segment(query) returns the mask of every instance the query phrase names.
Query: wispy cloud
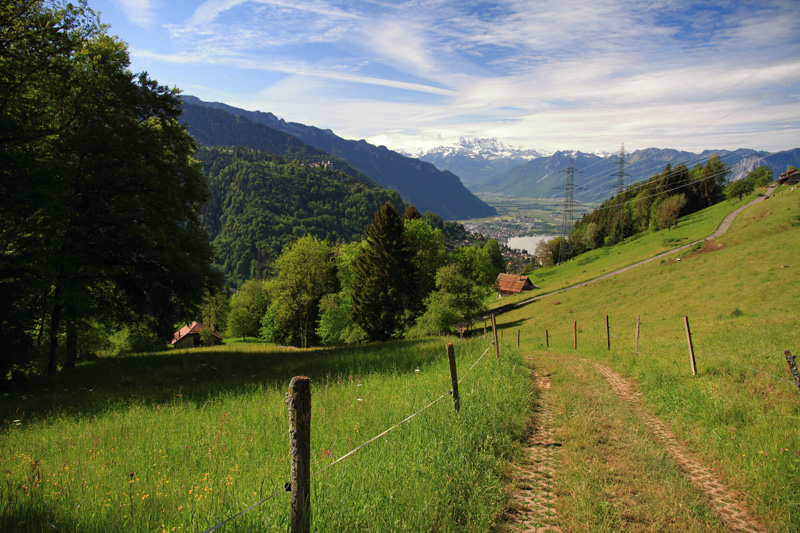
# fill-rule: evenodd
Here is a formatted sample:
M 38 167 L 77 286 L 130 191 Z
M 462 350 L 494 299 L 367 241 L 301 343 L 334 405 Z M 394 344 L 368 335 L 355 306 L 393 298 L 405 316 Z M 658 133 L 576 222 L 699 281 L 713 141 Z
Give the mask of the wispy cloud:
M 155 21 L 155 15 L 153 7 L 150 0 L 116 0 L 130 22 L 135 25 L 145 28 L 151 27 Z
M 757 118 L 796 107 L 800 66 L 800 13 L 794 0 L 766 0 L 755 2 L 660 0 L 644 3 L 632 0 L 510 0 L 494 3 L 442 0 L 208 0 L 186 17 L 166 25 L 173 46 L 168 50 L 133 46 L 134 58 L 201 69 L 204 64 L 226 66 L 238 72 L 271 72 L 281 75 L 253 94 L 239 94 L 237 99 L 297 121 L 296 110 L 348 136 L 382 139 L 386 144 L 431 143 L 464 135 L 497 136 L 525 146 L 549 148 L 566 145 L 583 149 L 613 148 L 626 137 L 665 142 L 700 143 L 710 138 L 706 130 L 694 129 L 696 138 L 670 133 L 672 128 L 687 131 L 701 121 L 717 125 L 720 140 L 736 141 L 751 132 L 766 144 L 786 135 L 786 115 L 770 135 L 765 121 Z M 235 89 L 221 86 L 215 92 L 236 93 Z M 153 13 L 149 3 L 144 4 L 144 13 Z

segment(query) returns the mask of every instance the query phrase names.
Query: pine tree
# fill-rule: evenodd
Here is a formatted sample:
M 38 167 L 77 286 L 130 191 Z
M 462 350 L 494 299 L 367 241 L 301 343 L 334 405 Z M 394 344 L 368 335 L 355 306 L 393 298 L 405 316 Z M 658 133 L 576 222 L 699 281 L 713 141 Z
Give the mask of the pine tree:
M 353 267 L 354 277 L 352 286 L 353 302 L 351 317 L 366 333 L 370 340 L 383 340 L 401 335 L 404 324 L 404 314 L 409 305 L 409 281 L 412 277 L 412 265 L 409 258 L 409 252 L 404 233 L 403 221 L 391 203 L 387 203 L 379 209 L 367 230 L 364 248 L 355 261 Z

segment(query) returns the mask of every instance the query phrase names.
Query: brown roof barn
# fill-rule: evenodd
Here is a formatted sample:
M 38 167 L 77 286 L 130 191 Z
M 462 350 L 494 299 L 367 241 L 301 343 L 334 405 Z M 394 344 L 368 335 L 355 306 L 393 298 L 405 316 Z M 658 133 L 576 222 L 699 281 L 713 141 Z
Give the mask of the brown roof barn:
M 524 291 L 528 291 L 538 288 L 531 282 L 527 276 L 502 273 L 498 275 L 493 287 L 498 293 L 498 295 L 505 294 L 518 294 Z
M 202 346 L 203 342 L 200 336 L 200 331 L 208 327 L 202 323 L 194 321 L 174 333 L 171 343 L 175 348 L 186 348 L 198 346 Z M 223 340 L 219 333 L 214 328 L 212 331 L 212 345 L 221 344 Z

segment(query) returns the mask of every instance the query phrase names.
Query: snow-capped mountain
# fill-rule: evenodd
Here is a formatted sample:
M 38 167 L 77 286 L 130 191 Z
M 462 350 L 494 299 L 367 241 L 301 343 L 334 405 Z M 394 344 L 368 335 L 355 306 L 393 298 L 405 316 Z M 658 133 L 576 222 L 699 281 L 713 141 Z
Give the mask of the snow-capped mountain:
M 408 153 L 408 155 L 433 164 L 441 170 L 449 170 L 460 177 L 465 185 L 477 182 L 506 171 L 516 166 L 541 157 L 546 157 L 552 154 L 543 150 L 527 149 L 508 145 L 496 138 L 467 138 L 463 137 L 451 146 L 442 146 L 414 153 Z

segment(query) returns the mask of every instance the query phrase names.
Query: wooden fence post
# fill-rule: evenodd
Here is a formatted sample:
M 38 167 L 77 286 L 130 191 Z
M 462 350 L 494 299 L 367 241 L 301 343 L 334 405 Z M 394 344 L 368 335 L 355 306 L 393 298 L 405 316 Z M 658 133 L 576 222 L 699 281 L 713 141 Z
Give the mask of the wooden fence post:
M 578 338 L 577 333 L 577 321 L 575 320 L 573 324 L 574 347 L 575 350 L 577 350 L 577 342 Z
M 545 330 L 546 338 L 546 347 L 549 348 L 549 331 L 547 330 Z
M 609 317 L 607 314 L 605 317 L 606 324 L 607 342 L 607 350 L 610 351 L 611 349 L 610 334 Z
M 289 411 L 289 422 L 291 465 L 291 503 L 290 532 L 295 533 L 309 533 L 311 512 L 310 505 L 310 441 L 311 399 L 310 378 L 299 376 L 291 379 L 286 401 Z
M 795 355 L 792 355 L 790 350 L 787 349 L 784 351 L 784 355 L 795 383 L 795 384 L 800 392 L 800 372 L 795 361 Z
M 691 335 L 688 318 L 688 316 L 684 315 L 684 320 L 690 357 L 692 372 L 695 377 L 697 375 L 696 364 Z
M 518 328 L 517 335 L 517 347 L 519 350 L 520 346 L 520 331 Z
M 499 358 L 499 345 L 498 340 L 496 323 L 496 319 L 494 314 L 492 314 L 491 319 L 493 335 L 495 350 L 496 354 L 496 358 Z
M 640 331 L 640 315 L 637 315 L 636 329 L 635 336 L 635 353 L 638 354 L 639 339 Z
M 453 399 L 454 407 L 457 412 L 460 410 L 460 400 L 458 388 L 458 379 L 453 345 L 449 343 L 447 345 L 447 353 L 449 362 L 451 378 Z

